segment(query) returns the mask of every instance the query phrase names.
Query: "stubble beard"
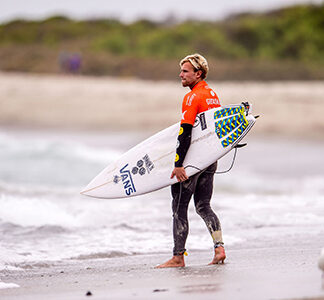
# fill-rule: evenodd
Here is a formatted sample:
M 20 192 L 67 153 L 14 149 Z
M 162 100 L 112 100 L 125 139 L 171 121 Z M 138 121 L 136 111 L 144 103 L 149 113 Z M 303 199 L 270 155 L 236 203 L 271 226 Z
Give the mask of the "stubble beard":
M 185 87 L 189 86 L 187 81 L 181 81 L 183 87 Z

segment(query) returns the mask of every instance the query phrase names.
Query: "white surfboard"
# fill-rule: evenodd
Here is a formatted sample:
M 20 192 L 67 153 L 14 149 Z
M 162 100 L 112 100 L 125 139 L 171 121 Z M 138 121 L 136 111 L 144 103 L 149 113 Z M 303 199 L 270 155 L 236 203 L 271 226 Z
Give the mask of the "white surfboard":
M 109 165 L 82 190 L 81 194 L 93 197 L 102 198 L 124 198 L 139 195 L 157 190 L 177 182 L 176 178 L 170 179 L 171 172 L 173 171 L 177 144 L 177 138 L 179 131 L 180 123 L 177 123 L 152 136 L 131 149 L 114 162 Z M 195 123 L 192 132 L 191 144 L 184 161 L 183 165 L 186 169 L 187 176 L 190 176 L 207 167 L 222 157 L 235 147 L 249 131 L 255 123 L 255 119 L 243 104 L 216 108 L 204 112 L 197 115 Z

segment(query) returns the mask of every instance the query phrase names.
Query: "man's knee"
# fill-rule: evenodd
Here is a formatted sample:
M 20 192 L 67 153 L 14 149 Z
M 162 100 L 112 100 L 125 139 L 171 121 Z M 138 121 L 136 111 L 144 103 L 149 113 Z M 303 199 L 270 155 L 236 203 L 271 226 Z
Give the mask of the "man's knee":
M 200 202 L 195 205 L 196 213 L 202 217 L 203 217 L 209 214 L 209 213 L 211 209 L 210 204 L 208 203 Z

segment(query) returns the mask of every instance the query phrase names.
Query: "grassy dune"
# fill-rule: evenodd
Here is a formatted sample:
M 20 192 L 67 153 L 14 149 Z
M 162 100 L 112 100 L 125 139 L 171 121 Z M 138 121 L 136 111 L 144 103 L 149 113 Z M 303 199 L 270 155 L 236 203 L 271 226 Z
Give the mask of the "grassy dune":
M 324 5 L 305 5 L 291 7 L 262 14 L 243 14 L 234 16 L 220 22 L 208 22 L 188 21 L 180 23 L 166 21 L 161 23 L 156 23 L 146 20 L 142 20 L 129 24 L 124 24 L 114 19 L 77 21 L 62 17 L 54 17 L 40 21 L 31 21 L 17 20 L 0 26 L 0 70 L 7 71 L 39 72 L 52 73 L 66 72 L 60 61 L 63 55 L 70 56 L 75 53 L 81 57 L 81 66 L 76 72 L 89 75 L 103 75 L 127 77 L 137 77 L 147 79 L 169 79 L 176 78 L 178 71 L 178 60 L 188 53 L 199 52 L 207 57 L 211 65 L 210 80 L 302 80 L 324 79 Z

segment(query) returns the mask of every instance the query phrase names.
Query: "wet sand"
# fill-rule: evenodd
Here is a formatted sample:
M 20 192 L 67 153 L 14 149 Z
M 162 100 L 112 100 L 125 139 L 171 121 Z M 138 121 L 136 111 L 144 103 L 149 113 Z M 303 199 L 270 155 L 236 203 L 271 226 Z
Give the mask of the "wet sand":
M 240 299 L 244 300 L 259 299 L 324 299 L 324 291 L 321 286 L 321 274 L 317 266 L 317 259 L 319 255 L 318 241 L 313 241 L 306 245 L 299 245 L 295 242 L 289 240 L 266 247 L 256 246 L 252 248 L 242 247 L 227 250 L 227 259 L 224 265 L 207 266 L 212 254 L 208 252 L 191 252 L 186 259 L 187 264 L 186 268 L 164 269 L 154 269 L 154 266 L 168 259 L 168 255 L 138 255 L 94 260 L 68 261 L 59 262 L 52 265 L 32 266 L 24 271 L 5 271 L 2 275 L 3 282 L 16 282 L 21 287 L 12 289 L 0 290 L 0 299 L 80 299 L 85 298 L 88 291 L 92 294 L 91 299 Z
M 153 133 L 177 122 L 181 116 L 181 102 L 184 95 L 189 90 L 182 87 L 179 81 L 163 81 L 157 82 L 132 79 L 119 79 L 107 77 L 78 77 L 51 75 L 41 75 L 9 73 L 0 73 L 0 126 L 71 129 L 88 130 L 145 130 Z M 244 101 L 248 101 L 253 104 L 254 114 L 262 116 L 252 132 L 261 135 L 270 135 L 293 136 L 303 138 L 324 138 L 324 119 L 322 115 L 324 108 L 324 81 L 316 82 L 209 82 L 210 86 L 217 92 L 222 104 L 235 104 Z

